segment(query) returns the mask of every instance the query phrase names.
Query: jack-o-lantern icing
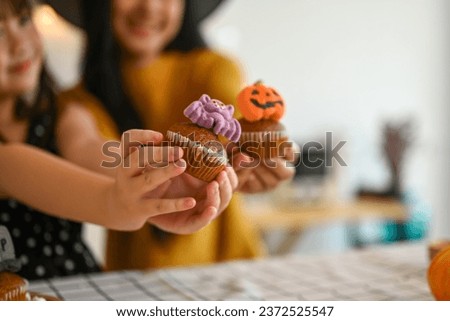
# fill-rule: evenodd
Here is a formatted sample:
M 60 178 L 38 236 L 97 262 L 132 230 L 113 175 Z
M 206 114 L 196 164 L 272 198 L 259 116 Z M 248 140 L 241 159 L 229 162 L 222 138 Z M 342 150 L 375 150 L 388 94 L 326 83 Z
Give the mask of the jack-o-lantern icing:
M 248 121 L 253 122 L 266 119 L 269 119 L 277 121 L 283 117 L 285 110 L 284 100 L 275 89 L 264 85 L 260 80 L 254 84 L 246 87 L 240 92 L 237 98 L 238 106 L 244 118 Z
M 285 108 L 285 104 L 283 99 L 275 89 L 264 85 L 260 81 L 254 84 L 246 87 L 239 93 L 237 100 L 238 105 L 243 117 L 239 121 L 242 131 L 239 143 L 240 149 L 255 159 L 261 158 L 264 159 L 283 157 L 285 148 L 289 146 L 288 137 L 284 125 L 278 121 L 284 116 Z
M 241 127 L 238 121 L 233 117 L 234 111 L 234 107 L 231 105 L 227 105 L 216 99 L 212 99 L 207 95 L 205 94 L 200 97 L 200 99 L 190 104 L 184 111 L 184 115 L 190 119 L 194 123 L 202 127 L 209 129 L 213 129 L 214 134 L 220 134 L 226 137 L 233 142 L 237 142 L 241 134 Z

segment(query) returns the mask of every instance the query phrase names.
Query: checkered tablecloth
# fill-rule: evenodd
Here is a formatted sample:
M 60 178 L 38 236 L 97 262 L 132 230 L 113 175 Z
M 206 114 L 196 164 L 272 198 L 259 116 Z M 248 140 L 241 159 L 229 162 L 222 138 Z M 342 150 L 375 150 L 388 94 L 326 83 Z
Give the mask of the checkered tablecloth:
M 146 300 L 433 300 L 425 278 L 428 264 L 426 245 L 413 243 L 378 247 L 362 250 L 355 250 L 341 254 L 321 256 L 285 256 L 253 261 L 241 261 L 197 267 L 156 270 L 146 272 L 128 271 L 96 274 L 31 282 L 30 287 L 31 291 L 57 296 L 67 300 L 131 300 L 135 301 Z

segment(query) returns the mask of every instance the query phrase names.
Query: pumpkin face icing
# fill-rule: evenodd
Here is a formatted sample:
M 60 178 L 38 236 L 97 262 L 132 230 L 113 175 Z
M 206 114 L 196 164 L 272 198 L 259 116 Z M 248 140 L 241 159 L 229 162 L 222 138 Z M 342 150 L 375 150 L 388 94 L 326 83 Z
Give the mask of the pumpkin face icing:
M 250 86 L 245 87 L 238 95 L 237 100 L 239 107 L 244 118 L 248 121 L 253 122 L 265 119 L 279 120 L 283 117 L 285 110 L 284 100 L 275 89 L 265 86 L 262 82 L 258 82 Z

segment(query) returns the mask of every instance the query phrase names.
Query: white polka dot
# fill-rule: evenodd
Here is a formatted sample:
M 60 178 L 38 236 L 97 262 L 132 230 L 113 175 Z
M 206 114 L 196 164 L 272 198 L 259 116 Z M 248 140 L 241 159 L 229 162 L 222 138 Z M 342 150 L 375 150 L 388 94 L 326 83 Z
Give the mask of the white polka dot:
M 49 243 L 52 242 L 53 239 L 51 234 L 49 233 L 45 233 L 44 236 L 44 240 Z
M 9 207 L 15 209 L 17 206 L 17 202 L 14 200 L 9 200 L 8 203 Z
M 36 245 L 36 240 L 33 238 L 28 238 L 27 241 L 27 246 L 30 248 L 34 248 Z
M 64 264 L 65 264 L 65 268 L 70 271 L 74 270 L 75 266 L 74 262 L 73 261 L 69 259 L 70 260 L 66 260 Z
M 33 231 L 37 234 L 41 233 L 42 231 L 42 226 L 37 224 L 36 223 L 33 227 Z
M 12 233 L 13 236 L 17 238 L 21 236 L 21 232 L 20 229 L 16 228 L 13 228 Z
M 42 137 L 44 135 L 45 131 L 45 127 L 41 125 L 37 125 L 39 126 L 36 126 L 34 130 L 35 133 L 38 137 Z
M 75 251 L 75 252 L 80 253 L 82 253 L 84 249 L 82 245 L 81 244 L 77 242 L 78 243 L 75 243 L 73 247 Z
M 10 220 L 10 214 L 5 212 L 2 212 L 0 216 L 0 220 L 3 222 L 9 222 Z
M 69 233 L 68 235 L 67 231 L 60 231 L 59 236 L 60 240 L 65 241 L 67 241 L 69 238 Z
M 21 255 L 20 258 L 20 260 L 23 265 L 27 265 L 29 261 L 29 260 L 28 256 L 24 255 Z
M 49 256 L 51 256 L 53 252 L 50 246 L 47 245 L 43 247 L 43 251 L 44 255 Z
M 64 255 L 64 248 L 60 245 L 59 244 L 55 246 L 55 252 L 56 254 L 62 256 L 60 255 Z
M 35 272 L 37 276 L 42 277 L 45 273 L 46 271 L 44 267 L 40 265 L 36 267 Z

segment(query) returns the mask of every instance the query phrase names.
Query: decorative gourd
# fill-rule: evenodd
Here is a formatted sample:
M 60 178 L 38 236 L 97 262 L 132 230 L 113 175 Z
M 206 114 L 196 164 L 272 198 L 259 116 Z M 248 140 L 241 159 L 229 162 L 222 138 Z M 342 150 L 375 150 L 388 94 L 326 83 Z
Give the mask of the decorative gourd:
M 237 98 L 237 104 L 244 118 L 245 119 L 250 122 L 254 122 L 265 119 L 279 120 L 283 117 L 285 110 L 285 106 L 283 98 L 279 95 L 277 91 L 270 87 L 265 86 L 260 80 L 254 84 L 246 87 L 240 92 Z
M 428 272 L 428 283 L 431 290 L 434 296 L 437 300 L 444 301 L 450 301 L 450 246 L 447 246 L 436 255 L 433 259 L 429 267 Z

